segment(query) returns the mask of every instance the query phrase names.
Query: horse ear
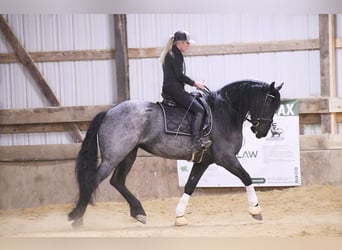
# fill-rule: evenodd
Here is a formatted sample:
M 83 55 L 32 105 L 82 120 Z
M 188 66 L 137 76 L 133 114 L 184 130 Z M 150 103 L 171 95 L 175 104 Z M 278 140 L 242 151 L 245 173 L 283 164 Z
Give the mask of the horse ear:
M 284 84 L 285 83 L 281 83 L 280 85 L 275 88 L 279 91 L 282 87 Z
M 270 89 L 273 90 L 274 88 L 275 82 L 273 81 L 270 85 Z

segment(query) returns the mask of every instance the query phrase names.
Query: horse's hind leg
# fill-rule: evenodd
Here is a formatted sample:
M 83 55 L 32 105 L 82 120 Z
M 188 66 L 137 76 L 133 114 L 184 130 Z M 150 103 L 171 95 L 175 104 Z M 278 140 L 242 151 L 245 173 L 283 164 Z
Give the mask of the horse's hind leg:
M 126 157 L 116 168 L 110 181 L 111 185 L 116 188 L 129 204 L 130 208 L 130 213 L 132 217 L 141 222 L 145 224 L 146 222 L 146 214 L 142 206 L 140 201 L 128 190 L 125 184 L 126 178 L 131 169 L 136 158 L 138 149 L 137 148 L 133 150 L 126 156 Z
M 84 179 L 88 182 L 87 184 L 91 183 L 85 192 L 85 190 L 80 190 L 80 198 L 75 209 L 70 213 L 69 214 L 69 220 L 74 220 L 73 224 L 71 225 L 75 228 L 82 226 L 83 222 L 83 216 L 89 203 L 92 203 L 92 196 L 101 182 L 113 171 L 114 165 L 109 162 L 105 160 L 104 159 L 96 170 L 96 172 Z

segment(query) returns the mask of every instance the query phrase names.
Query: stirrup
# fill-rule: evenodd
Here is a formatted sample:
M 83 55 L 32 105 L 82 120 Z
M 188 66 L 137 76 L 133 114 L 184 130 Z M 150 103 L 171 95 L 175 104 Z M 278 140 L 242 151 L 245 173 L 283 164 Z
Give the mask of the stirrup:
M 194 153 L 192 154 L 194 154 L 201 151 L 205 151 L 211 146 L 212 142 L 211 140 L 202 141 L 202 140 L 197 143 L 191 146 L 190 150 L 187 151 Z
M 205 150 L 209 148 L 211 146 L 212 142 L 211 140 L 206 140 L 208 141 L 202 141 L 202 142 L 201 146 L 203 150 Z
M 192 156 L 190 161 L 192 162 L 196 162 L 198 163 L 202 162 L 203 157 L 208 148 L 211 146 L 212 142 L 213 141 L 209 140 L 205 142 L 201 142 L 201 143 L 200 147 L 192 147 Z

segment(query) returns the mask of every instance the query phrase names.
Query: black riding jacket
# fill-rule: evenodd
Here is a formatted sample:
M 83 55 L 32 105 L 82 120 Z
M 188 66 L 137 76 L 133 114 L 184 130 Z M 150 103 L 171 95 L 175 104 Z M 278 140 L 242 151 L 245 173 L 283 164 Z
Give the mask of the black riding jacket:
M 163 65 L 163 71 L 164 75 L 163 84 L 163 90 L 165 93 L 169 92 L 168 89 L 180 89 L 184 90 L 184 85 L 187 84 L 191 86 L 193 86 L 195 82 L 192 79 L 185 75 L 185 71 L 184 58 L 180 50 L 174 45 L 173 46 L 170 52 L 166 54 L 165 59 Z

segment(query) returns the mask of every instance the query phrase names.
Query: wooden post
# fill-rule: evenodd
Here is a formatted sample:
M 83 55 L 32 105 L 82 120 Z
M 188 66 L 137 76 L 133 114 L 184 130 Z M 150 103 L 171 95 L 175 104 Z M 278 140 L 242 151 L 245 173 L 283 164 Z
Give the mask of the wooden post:
M 331 14 L 319 14 L 319 37 L 320 59 L 320 66 L 321 88 L 321 96 L 332 97 L 336 97 L 336 76 L 335 47 L 336 43 L 335 32 L 335 15 Z M 337 133 L 336 112 L 331 114 L 322 114 L 321 119 L 322 133 Z
M 0 13 L 0 29 L 12 47 L 21 63 L 25 65 L 32 77 L 36 82 L 39 88 L 52 106 L 61 106 L 61 104 L 50 87 L 48 83 L 41 73 L 29 54 L 24 47 L 20 41 L 10 27 L 2 15 Z M 66 124 L 65 127 L 73 138 L 75 142 L 79 142 L 83 140 L 82 135 L 80 131 L 76 125 L 72 123 L 73 124 Z
M 115 14 L 114 17 L 115 52 L 116 76 L 117 84 L 116 82 L 117 90 L 117 103 L 121 102 L 130 98 L 129 80 L 129 72 L 127 40 L 127 19 L 125 14 Z

